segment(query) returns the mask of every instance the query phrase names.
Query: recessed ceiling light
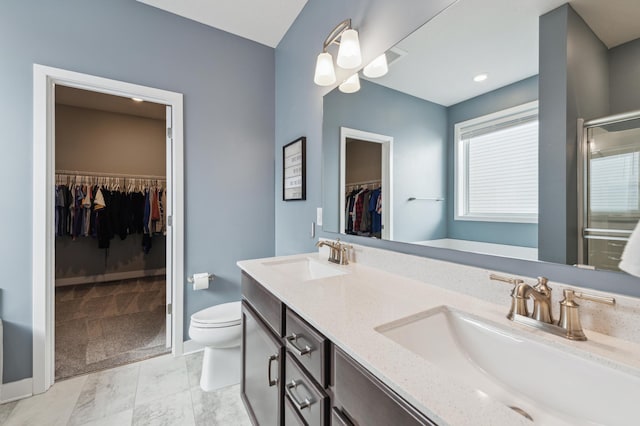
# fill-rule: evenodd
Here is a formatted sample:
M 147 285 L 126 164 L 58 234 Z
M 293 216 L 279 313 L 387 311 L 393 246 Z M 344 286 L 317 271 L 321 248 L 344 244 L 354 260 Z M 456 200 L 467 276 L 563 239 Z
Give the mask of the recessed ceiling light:
M 143 99 L 139 98 L 132 97 L 131 99 L 136 102 L 143 102 Z
M 488 74 L 484 73 L 476 75 L 473 79 L 476 82 L 480 82 L 484 81 L 488 78 Z

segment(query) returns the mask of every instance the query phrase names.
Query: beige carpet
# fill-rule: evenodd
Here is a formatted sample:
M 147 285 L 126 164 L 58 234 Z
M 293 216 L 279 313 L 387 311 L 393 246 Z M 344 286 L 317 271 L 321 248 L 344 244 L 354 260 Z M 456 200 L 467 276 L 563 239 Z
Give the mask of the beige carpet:
M 126 364 L 169 352 L 165 345 L 165 276 L 154 277 L 110 282 L 106 283 L 69 286 L 56 288 L 55 307 L 55 376 L 56 380 Z

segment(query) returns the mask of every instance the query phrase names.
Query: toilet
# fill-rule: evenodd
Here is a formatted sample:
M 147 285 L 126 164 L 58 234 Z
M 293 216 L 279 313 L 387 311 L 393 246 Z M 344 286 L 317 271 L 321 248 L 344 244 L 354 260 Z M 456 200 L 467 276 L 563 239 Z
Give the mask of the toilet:
M 235 384 L 240 383 L 240 348 L 242 328 L 241 321 L 241 302 L 237 301 L 213 306 L 194 313 L 191 317 L 189 335 L 192 340 L 204 346 L 204 353 L 200 386 L 205 391 L 211 391 Z

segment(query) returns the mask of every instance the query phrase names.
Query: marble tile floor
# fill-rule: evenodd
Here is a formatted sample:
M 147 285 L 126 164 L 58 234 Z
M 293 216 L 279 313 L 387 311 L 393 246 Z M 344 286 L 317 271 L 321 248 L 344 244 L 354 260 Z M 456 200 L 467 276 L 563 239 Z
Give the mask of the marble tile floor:
M 57 287 L 55 298 L 55 376 L 57 380 L 130 363 L 168 352 L 165 346 L 165 306 L 166 282 L 164 276 L 159 276 L 102 283 Z
M 240 397 L 240 386 L 236 385 L 212 392 L 203 392 L 199 386 L 202 357 L 202 351 L 179 358 L 166 355 L 131 364 L 56 382 L 48 392 L 15 402 L 0 405 L 0 424 L 7 426 L 38 426 L 42 425 L 69 426 L 124 426 L 128 425 L 163 426 L 247 426 L 251 424 Z

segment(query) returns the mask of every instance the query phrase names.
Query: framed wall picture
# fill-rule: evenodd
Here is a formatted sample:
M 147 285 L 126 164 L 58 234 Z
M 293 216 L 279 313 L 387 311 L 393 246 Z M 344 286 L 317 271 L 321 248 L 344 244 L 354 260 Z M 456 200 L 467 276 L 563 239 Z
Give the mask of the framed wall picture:
M 283 201 L 306 200 L 306 137 L 301 137 L 283 147 Z

